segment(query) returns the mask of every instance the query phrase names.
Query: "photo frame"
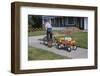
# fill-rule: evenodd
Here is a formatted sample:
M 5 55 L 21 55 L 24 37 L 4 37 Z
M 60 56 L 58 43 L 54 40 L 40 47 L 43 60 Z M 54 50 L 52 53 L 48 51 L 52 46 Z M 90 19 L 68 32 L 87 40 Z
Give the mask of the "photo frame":
M 16 74 L 31 73 L 49 72 L 64 71 L 82 70 L 95 69 L 97 69 L 97 31 L 98 33 L 97 28 L 98 28 L 97 25 L 97 7 L 91 6 L 67 5 L 56 4 L 38 3 L 20 2 L 14 2 L 12 3 L 11 4 L 11 72 Z M 69 59 L 45 60 L 38 60 L 28 61 L 28 26 L 28 15 L 48 16 L 52 17 L 57 16 L 62 17 L 64 16 L 71 17 L 69 16 L 77 18 L 80 17 L 84 18 L 84 17 L 88 18 L 88 23 L 87 21 L 88 27 L 87 25 L 88 31 L 88 36 L 87 34 L 88 43 L 87 45 L 88 49 L 87 58 L 80 59 L 82 58 L 74 59 Z M 70 21 L 69 23 L 71 23 Z M 85 26 L 84 27 L 85 29 Z

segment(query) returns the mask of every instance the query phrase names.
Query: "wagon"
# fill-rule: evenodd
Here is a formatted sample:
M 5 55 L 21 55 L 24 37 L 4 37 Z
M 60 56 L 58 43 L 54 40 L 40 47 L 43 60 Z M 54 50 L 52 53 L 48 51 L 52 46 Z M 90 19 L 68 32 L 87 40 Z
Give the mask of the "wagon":
M 76 50 L 77 49 L 76 42 L 76 41 L 70 37 L 62 37 L 57 39 L 56 40 L 57 48 L 59 49 L 63 48 L 70 52 L 72 51 L 70 50 Z

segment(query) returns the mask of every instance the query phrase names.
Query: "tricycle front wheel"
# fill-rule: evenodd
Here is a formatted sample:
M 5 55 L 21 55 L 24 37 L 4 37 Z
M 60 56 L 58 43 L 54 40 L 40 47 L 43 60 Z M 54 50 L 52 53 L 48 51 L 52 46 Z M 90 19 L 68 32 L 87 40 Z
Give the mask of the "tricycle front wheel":
M 50 47 L 51 49 L 52 45 L 52 41 L 48 41 L 48 47 Z

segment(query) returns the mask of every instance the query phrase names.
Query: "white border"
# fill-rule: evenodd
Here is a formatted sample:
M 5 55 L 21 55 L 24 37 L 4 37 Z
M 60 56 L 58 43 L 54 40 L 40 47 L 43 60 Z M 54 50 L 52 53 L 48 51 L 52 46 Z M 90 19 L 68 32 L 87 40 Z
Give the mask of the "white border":
M 51 68 L 67 67 L 83 66 L 94 65 L 94 11 L 83 10 L 79 10 L 65 9 L 49 8 L 33 7 L 21 7 L 20 10 L 20 15 L 21 19 L 20 24 L 20 32 L 21 30 L 20 39 L 20 45 L 21 43 L 20 48 L 21 46 L 20 51 L 20 68 L 21 70 L 30 69 L 36 69 Z M 37 61 L 39 60 L 35 61 L 28 61 L 28 39 L 27 41 L 28 37 L 28 14 L 39 15 L 48 15 L 63 16 L 68 16 L 83 17 L 88 17 L 88 58 L 86 59 L 72 59 L 56 60 L 49 60 Z

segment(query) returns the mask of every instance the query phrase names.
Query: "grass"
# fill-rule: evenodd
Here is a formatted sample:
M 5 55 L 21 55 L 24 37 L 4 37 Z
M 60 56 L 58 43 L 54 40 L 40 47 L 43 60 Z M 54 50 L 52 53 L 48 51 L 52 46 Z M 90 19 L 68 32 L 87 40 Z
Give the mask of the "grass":
M 76 32 L 78 33 L 74 33 L 70 36 L 77 41 L 77 45 L 79 45 L 79 47 L 84 48 L 86 48 L 87 50 L 88 46 L 88 33 L 86 32 Z
M 46 51 L 48 50 L 38 49 L 40 48 L 29 47 L 28 50 L 28 60 L 48 60 L 61 59 L 70 59 L 68 57 L 64 57 L 53 53 L 51 52 Z
M 70 35 L 75 41 L 76 39 L 76 43 L 79 47 L 84 48 L 88 48 L 88 33 L 86 32 L 76 32 Z M 57 38 L 61 37 L 65 37 L 63 36 L 58 36 Z
M 28 32 L 28 36 L 34 36 L 45 35 L 46 33 L 46 31 L 35 31 L 33 32 Z
M 37 36 L 42 35 L 46 35 L 46 30 L 42 30 L 40 31 L 28 32 L 28 36 Z M 62 32 L 58 30 L 53 30 L 53 33 L 56 32 L 60 34 L 62 34 Z

